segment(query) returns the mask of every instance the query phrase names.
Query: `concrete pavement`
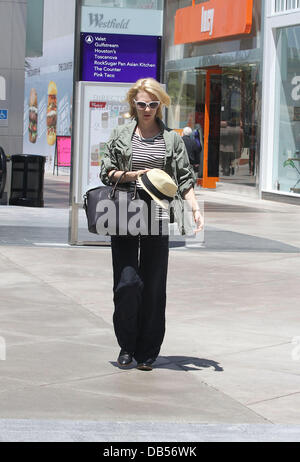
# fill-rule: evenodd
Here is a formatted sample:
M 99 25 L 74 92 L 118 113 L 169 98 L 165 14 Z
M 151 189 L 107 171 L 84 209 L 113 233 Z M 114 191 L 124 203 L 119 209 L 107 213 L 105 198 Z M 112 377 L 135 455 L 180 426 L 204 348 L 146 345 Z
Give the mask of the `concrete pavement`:
M 0 206 L 0 335 L 6 348 L 6 359 L 0 362 L 0 437 L 3 441 L 48 440 L 135 441 L 218 441 L 300 440 L 300 336 L 299 313 L 300 285 L 300 215 L 298 206 L 261 201 L 221 193 L 217 191 L 199 191 L 199 198 L 205 201 L 205 247 L 193 249 L 182 247 L 171 248 L 168 282 L 167 332 L 160 356 L 152 373 L 142 372 L 133 367 L 128 370 L 118 369 L 116 362 L 118 351 L 112 325 L 112 275 L 110 249 L 105 247 L 70 247 L 67 243 L 68 209 L 61 207 L 38 209 Z M 84 215 L 81 222 L 82 232 L 86 233 Z

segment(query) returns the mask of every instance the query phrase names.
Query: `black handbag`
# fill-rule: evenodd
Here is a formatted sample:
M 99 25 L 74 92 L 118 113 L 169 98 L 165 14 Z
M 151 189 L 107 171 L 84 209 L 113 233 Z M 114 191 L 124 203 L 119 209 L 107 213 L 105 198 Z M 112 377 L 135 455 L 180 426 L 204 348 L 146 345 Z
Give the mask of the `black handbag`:
M 115 236 L 136 236 L 144 233 L 147 229 L 147 210 L 146 203 L 137 196 L 137 186 L 135 181 L 134 191 L 131 186 L 120 186 L 119 184 L 126 172 L 123 172 L 117 181 L 113 186 L 101 186 L 88 190 L 84 196 L 84 207 L 87 218 L 89 232 L 102 235 Z M 115 171 L 110 179 L 115 175 Z

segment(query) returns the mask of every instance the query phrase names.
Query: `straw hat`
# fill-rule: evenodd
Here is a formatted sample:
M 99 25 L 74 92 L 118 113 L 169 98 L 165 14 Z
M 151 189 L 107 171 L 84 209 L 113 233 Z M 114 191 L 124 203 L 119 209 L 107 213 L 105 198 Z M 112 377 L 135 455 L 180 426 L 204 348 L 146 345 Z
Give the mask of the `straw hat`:
M 168 203 L 172 200 L 175 195 L 177 190 L 177 186 L 170 176 L 164 171 L 160 169 L 155 168 L 150 170 L 144 174 L 138 177 L 138 181 L 142 188 L 164 209 L 168 209 Z

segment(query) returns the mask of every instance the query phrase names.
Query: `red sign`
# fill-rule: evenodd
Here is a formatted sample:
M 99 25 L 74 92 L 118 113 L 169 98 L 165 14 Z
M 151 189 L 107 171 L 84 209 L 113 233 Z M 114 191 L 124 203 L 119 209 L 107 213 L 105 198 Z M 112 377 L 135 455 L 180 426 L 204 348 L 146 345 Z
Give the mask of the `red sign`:
M 106 102 L 90 102 L 90 108 L 97 108 L 104 109 L 106 106 Z
M 177 10 L 175 18 L 175 27 L 174 44 L 180 44 L 213 40 L 228 37 L 250 33 L 252 28 L 253 0 L 211 0 L 206 2 Z

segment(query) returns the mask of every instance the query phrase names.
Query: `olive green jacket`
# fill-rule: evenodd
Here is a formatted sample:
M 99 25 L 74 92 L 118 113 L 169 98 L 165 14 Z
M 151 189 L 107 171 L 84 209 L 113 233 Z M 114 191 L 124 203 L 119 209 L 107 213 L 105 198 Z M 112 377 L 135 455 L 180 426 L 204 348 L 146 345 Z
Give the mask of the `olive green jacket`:
M 193 169 L 190 164 L 186 149 L 183 140 L 179 134 L 167 128 L 159 118 L 157 120 L 163 133 L 166 148 L 166 152 L 163 170 L 170 175 L 173 180 L 178 186 L 178 190 L 173 200 L 170 204 L 170 208 L 173 209 L 175 219 L 182 235 L 190 232 L 185 223 L 184 228 L 183 209 L 183 194 L 192 187 L 194 186 L 196 179 Z M 132 171 L 132 137 L 138 122 L 134 120 L 124 126 L 114 129 L 108 142 L 106 143 L 104 157 L 101 163 L 100 172 L 100 178 L 103 183 L 107 185 L 111 184 L 108 174 L 111 170 L 121 170 Z

